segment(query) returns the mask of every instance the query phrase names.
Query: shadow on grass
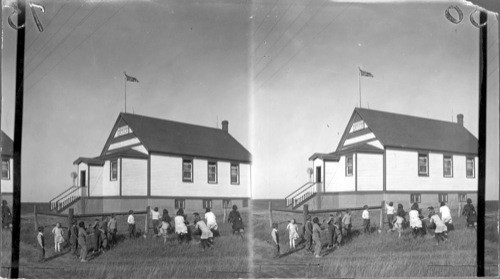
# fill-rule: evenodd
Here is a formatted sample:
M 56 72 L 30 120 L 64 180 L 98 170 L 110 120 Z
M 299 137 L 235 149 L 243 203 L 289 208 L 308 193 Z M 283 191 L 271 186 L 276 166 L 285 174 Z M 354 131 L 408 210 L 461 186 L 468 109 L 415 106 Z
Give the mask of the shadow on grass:
M 44 262 L 47 262 L 55 259 L 65 255 L 71 252 L 68 250 L 60 253 L 57 253 L 49 257 L 45 258 Z

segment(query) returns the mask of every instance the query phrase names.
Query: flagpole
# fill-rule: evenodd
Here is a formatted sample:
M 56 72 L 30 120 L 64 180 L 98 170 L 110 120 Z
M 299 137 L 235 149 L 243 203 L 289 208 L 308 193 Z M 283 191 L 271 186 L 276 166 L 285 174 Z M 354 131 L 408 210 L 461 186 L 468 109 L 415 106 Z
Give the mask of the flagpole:
M 358 82 L 359 98 L 359 108 L 361 108 L 361 86 L 360 82 L 361 78 L 361 72 L 359 66 L 358 68 Z
M 126 114 L 126 106 L 127 108 L 126 99 L 126 83 L 127 79 L 126 81 L 126 76 L 124 76 L 124 100 L 125 104 L 124 111 Z M 126 74 L 125 71 L 124 73 Z

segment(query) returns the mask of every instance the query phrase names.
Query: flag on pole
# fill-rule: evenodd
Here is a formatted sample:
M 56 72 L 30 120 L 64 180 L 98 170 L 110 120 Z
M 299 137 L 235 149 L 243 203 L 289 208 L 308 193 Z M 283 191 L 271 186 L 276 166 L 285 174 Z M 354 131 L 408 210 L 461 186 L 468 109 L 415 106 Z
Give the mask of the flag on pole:
M 360 74 L 361 76 L 370 77 L 374 77 L 372 73 L 365 71 L 363 71 L 363 70 L 359 68 Z
M 137 78 L 127 75 L 125 71 L 124 73 L 126 80 L 126 81 L 131 82 L 137 82 L 137 83 L 139 82 Z

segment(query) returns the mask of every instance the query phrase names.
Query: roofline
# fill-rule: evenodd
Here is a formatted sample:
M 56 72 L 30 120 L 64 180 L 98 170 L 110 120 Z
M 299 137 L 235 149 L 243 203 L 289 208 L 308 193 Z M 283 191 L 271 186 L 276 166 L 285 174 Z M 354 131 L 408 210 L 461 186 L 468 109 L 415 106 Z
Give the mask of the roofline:
M 394 146 L 388 145 L 390 146 L 385 146 L 385 150 L 390 149 L 404 150 L 408 151 L 427 152 L 439 153 L 446 154 L 452 154 L 470 156 L 478 156 L 478 153 L 459 152 L 455 151 L 446 150 L 430 149 L 424 149 L 408 147 Z
M 151 155 L 155 154 L 156 155 L 165 155 L 177 157 L 186 157 L 200 159 L 213 160 L 222 161 L 233 162 L 246 163 L 250 164 L 252 163 L 251 159 L 247 161 L 248 160 L 241 160 L 224 158 L 220 158 L 203 156 L 188 154 L 178 153 L 174 153 L 164 152 L 152 150 L 149 154 Z
M 365 110 L 370 111 L 381 112 L 379 113 L 390 114 L 400 116 L 416 118 L 433 121 L 441 122 L 451 124 L 449 123 L 460 125 L 459 123 L 451 121 L 447 121 L 438 119 L 428 118 L 419 116 L 415 116 L 406 114 L 390 112 L 378 110 L 363 108 L 356 107 L 355 110 L 356 111 Z M 465 126 L 464 128 L 466 129 Z

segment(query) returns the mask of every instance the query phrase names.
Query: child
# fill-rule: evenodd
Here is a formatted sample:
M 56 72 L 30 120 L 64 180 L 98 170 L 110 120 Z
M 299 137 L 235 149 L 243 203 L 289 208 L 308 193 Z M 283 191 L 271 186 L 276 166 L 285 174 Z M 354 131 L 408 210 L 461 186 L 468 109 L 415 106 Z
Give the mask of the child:
M 273 223 L 272 226 L 272 230 L 271 235 L 275 245 L 274 254 L 273 258 L 279 258 L 280 254 L 279 237 L 278 229 L 278 225 L 277 223 Z
M 100 245 L 101 250 L 104 254 L 105 250 L 107 250 L 108 246 L 107 227 L 107 223 L 105 222 L 101 222 L 99 225 L 99 229 L 101 237 L 101 247 Z
M 437 243 L 436 245 L 439 245 L 440 240 L 445 241 L 447 241 L 447 228 L 445 224 L 435 212 L 433 207 L 429 207 L 429 212 L 430 224 L 434 223 L 436 225 L 435 232 L 435 236 Z
M 154 210 L 151 210 L 151 216 L 153 228 L 153 232 L 155 237 L 158 236 L 158 231 L 160 215 L 158 207 L 155 207 Z
M 336 216 L 333 223 L 335 231 L 335 245 L 340 246 L 342 245 L 342 219 L 341 212 L 337 211 L 336 214 Z
M 61 251 L 61 244 L 64 242 L 63 231 L 61 227 L 61 224 L 58 222 L 54 228 L 53 227 L 52 233 L 54 236 L 54 248 L 56 253 L 60 253 Z
M 389 228 L 389 230 L 392 230 L 393 226 L 393 222 L 394 218 L 395 209 L 393 205 L 393 202 L 389 202 L 389 204 L 385 204 L 387 217 Z
M 207 207 L 206 210 L 205 216 L 206 222 L 207 225 L 214 235 L 214 237 L 216 237 L 220 236 L 220 233 L 218 231 L 218 226 L 216 220 L 216 216 L 212 211 L 211 213 L 211 209 Z
M 243 235 L 244 231 L 244 227 L 242 219 L 240 214 L 236 205 L 233 205 L 232 211 L 230 213 L 228 217 L 228 222 L 233 224 L 232 225 L 233 235 L 237 232 L 239 233 L 241 238 L 243 239 L 244 237 Z
M 134 212 L 133 210 L 129 210 L 129 214 L 128 219 L 127 221 L 128 225 L 129 238 L 135 238 L 136 233 L 135 232 L 135 223 Z
M 404 210 L 403 205 L 399 203 L 398 206 L 396 213 L 396 215 L 401 217 L 403 220 L 402 225 L 402 229 L 406 228 L 407 227 L 406 218 L 405 220 L 406 214 L 406 212 Z
M 85 229 L 85 225 L 83 221 L 80 221 L 79 225 L 78 234 L 78 244 L 80 248 L 80 258 L 81 262 L 87 262 L 86 258 L 88 250 L 86 242 L 87 233 Z
M 117 226 L 117 221 L 113 213 L 111 216 L 108 222 L 107 226 L 109 234 L 109 243 L 111 246 L 115 245 L 116 240 Z
M 449 208 L 446 204 L 445 202 L 441 202 L 441 205 L 439 211 L 441 215 L 441 219 L 444 223 L 449 231 L 453 229 L 452 221 L 451 212 Z
M 200 230 L 201 232 L 200 241 L 201 239 L 201 245 L 204 251 L 207 248 L 213 248 L 212 243 L 213 245 L 213 233 L 201 218 L 198 213 L 194 213 L 195 230 Z
M 38 262 L 43 262 L 45 259 L 45 244 L 44 237 L 43 233 L 44 229 L 43 225 L 38 227 L 37 242 L 37 247 L 39 258 Z
M 102 240 L 102 236 L 101 232 L 99 228 L 99 219 L 96 219 L 92 227 L 94 235 L 94 247 L 93 254 L 94 254 L 101 251 Z
M 185 223 L 184 212 L 182 208 L 181 208 L 177 211 L 177 215 L 174 219 L 175 225 L 175 232 L 178 236 L 179 243 L 182 243 L 185 239 L 187 243 L 188 241 L 187 237 L 188 231 L 187 227 Z
M 370 233 L 370 219 L 369 214 L 368 207 L 369 206 L 365 205 L 363 207 L 364 210 L 362 214 L 363 224 L 364 229 L 364 233 Z
M 419 235 L 423 237 L 424 235 L 423 227 L 422 226 L 422 222 L 420 218 L 420 214 L 418 206 L 418 203 L 414 203 L 411 208 L 410 213 L 409 211 L 410 227 L 412 228 L 412 232 L 415 239 Z
M 162 242 L 165 244 L 166 244 L 168 231 L 170 225 L 169 224 L 164 217 L 163 219 L 162 217 L 162 221 L 158 228 L 159 229 L 159 233 L 158 236 L 162 236 L 164 241 Z
M 462 213 L 463 216 L 466 216 L 467 226 L 467 227 L 471 227 L 471 225 L 474 229 L 477 225 L 477 217 L 475 209 L 470 198 L 467 199 L 467 203 L 464 207 Z
M 294 249 L 296 248 L 295 241 L 299 238 L 298 231 L 298 227 L 297 227 L 295 219 L 291 219 L 290 223 L 287 225 L 287 229 L 289 233 L 290 249 Z
M 69 238 L 71 249 L 71 254 L 75 256 L 76 257 L 78 257 L 77 251 L 78 249 L 78 229 L 76 219 L 73 219 L 71 228 L 70 228 L 68 232 L 69 234 Z
M 349 239 L 350 235 L 351 227 L 351 220 L 350 209 L 347 209 L 343 217 L 342 218 L 342 232 L 346 239 Z
M 314 217 L 313 220 L 312 238 L 314 243 L 315 243 L 314 252 L 314 254 L 316 258 L 320 258 L 322 256 L 320 255 L 322 246 L 321 239 L 321 230 L 322 230 L 319 224 L 319 219 L 318 217 Z

